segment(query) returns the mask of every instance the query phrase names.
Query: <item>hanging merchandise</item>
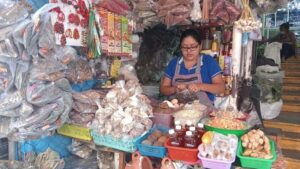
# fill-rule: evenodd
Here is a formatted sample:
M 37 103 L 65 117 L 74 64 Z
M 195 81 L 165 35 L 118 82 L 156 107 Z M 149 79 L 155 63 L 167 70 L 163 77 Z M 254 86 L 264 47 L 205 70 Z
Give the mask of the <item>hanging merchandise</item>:
M 255 0 L 256 4 L 259 7 L 257 8 L 259 13 L 263 13 L 266 14 L 270 13 L 274 13 L 278 10 L 277 9 L 286 7 L 286 6 L 290 0 Z
M 99 17 L 97 17 L 96 12 L 95 10 L 90 10 L 89 19 L 89 26 L 88 37 L 88 41 L 87 45 L 89 50 L 88 54 L 88 58 L 91 59 L 97 58 L 100 57 L 101 53 L 101 45 L 100 34 L 102 30 L 101 24 L 100 24 L 101 22 Z
M 85 46 L 82 42 L 84 37 L 82 35 L 87 31 L 89 18 L 89 2 L 85 0 L 71 1 L 70 0 L 71 3 L 66 2 L 62 0 L 51 0 L 50 3 L 58 5 L 58 7 L 51 10 L 51 15 L 52 25 L 54 28 L 55 34 L 56 44 L 64 46 L 66 45 L 75 46 Z
M 27 19 L 20 22 L 16 27 L 17 29 L 11 31 L 10 35 L 17 47 L 18 53 L 22 54 L 18 58 L 4 56 L 0 58 L 0 62 L 2 80 L 2 84 L 0 97 L 1 101 L 0 109 L 1 121 L 5 118 L 5 122 L 0 122 L 0 132 L 2 136 L 8 137 L 13 140 L 31 139 L 50 134 L 68 120 L 68 112 L 70 112 L 72 103 L 72 96 L 70 95 L 71 87 L 68 80 L 64 79 L 64 71 L 67 67 L 62 63 L 66 63 L 65 60 L 71 60 L 72 57 L 76 56 L 70 48 L 63 48 L 55 45 L 55 41 L 53 39 L 54 35 L 52 27 L 49 27 L 50 23 L 50 15 L 48 11 L 57 6 L 53 4 L 47 4 L 40 9 L 33 15 L 31 20 Z M 47 32 L 44 34 L 39 32 Z
M 176 25 L 191 25 L 191 21 L 188 19 L 190 16 L 192 9 L 192 1 L 190 0 L 183 0 L 179 1 L 171 0 L 161 0 L 157 2 L 159 4 L 158 11 L 158 16 L 162 17 L 164 18 L 164 22 L 168 27 Z
M 211 22 L 215 22 L 220 25 L 224 25 L 233 24 L 239 17 L 241 13 L 241 12 L 234 4 L 227 0 L 219 0 L 221 1 L 217 1 L 214 5 L 213 3 L 213 8 L 210 13 L 210 19 L 213 21 Z
M 202 13 L 199 0 L 193 0 L 193 8 L 191 12 L 190 17 L 193 22 L 200 22 L 200 21 L 202 18 Z M 204 2 L 203 3 L 204 5 Z
M 251 32 L 258 29 L 262 27 L 262 25 L 261 21 L 256 19 L 253 15 L 252 11 L 249 5 L 249 0 L 243 0 L 243 10 L 241 16 L 239 20 L 235 22 L 236 27 L 242 31 L 245 32 Z
M 143 0 L 134 0 L 136 1 L 131 0 L 131 2 L 133 5 L 133 18 L 136 22 L 135 32 L 143 32 L 144 30 L 144 28 L 150 28 L 163 21 L 162 16 L 158 13 L 157 12 L 158 5 L 152 0 L 145 1 Z
M 208 23 L 210 18 L 209 13 L 210 8 L 211 6 L 212 0 L 203 0 L 202 3 L 202 14 L 201 23 Z
M 127 1 L 119 0 L 100 0 L 100 2 L 96 2 L 96 6 L 99 7 L 106 9 L 111 12 L 121 15 L 128 16 L 126 15 L 130 15 L 130 10 L 131 10 L 129 6 L 126 2 Z
M 2 0 L 0 6 L 0 24 L 0 28 L 3 28 L 12 25 L 21 21 L 25 19 L 29 14 L 28 12 L 20 2 L 16 1 L 6 0 Z M 3 37 L 2 35 L 1 37 Z

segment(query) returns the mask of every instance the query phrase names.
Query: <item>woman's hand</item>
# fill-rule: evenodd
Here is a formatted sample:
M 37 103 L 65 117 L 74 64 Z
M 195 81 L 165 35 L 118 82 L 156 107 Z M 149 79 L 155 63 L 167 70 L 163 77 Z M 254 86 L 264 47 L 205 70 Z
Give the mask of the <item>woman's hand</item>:
M 202 84 L 192 84 L 188 85 L 188 90 L 191 92 L 198 92 L 200 89 L 200 85 Z
M 187 85 L 183 84 L 180 84 L 176 86 L 177 91 L 179 91 L 179 92 L 184 90 L 187 89 Z

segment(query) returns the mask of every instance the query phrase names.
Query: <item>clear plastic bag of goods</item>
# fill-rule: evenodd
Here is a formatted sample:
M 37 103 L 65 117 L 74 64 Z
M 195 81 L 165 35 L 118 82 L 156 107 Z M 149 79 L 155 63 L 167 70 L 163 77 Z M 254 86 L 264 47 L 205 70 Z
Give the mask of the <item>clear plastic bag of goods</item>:
M 0 28 L 2 28 L 16 23 L 19 22 L 24 19 L 29 15 L 28 11 L 24 7 L 19 1 L 7 0 L 1 0 L 0 3 L 0 17 Z
M 77 142 L 79 141 L 74 141 L 74 140 L 73 138 L 72 143 L 69 147 L 68 145 L 68 150 L 73 154 L 81 158 L 86 159 L 87 159 L 92 155 L 93 151 L 90 147 L 83 143 Z
M 88 62 L 88 61 L 81 59 L 77 59 L 79 60 L 75 60 L 71 61 L 68 65 L 68 69 L 66 71 L 66 78 L 72 83 L 80 83 L 93 78 L 93 74 L 92 69 Z
M 4 56 L 0 56 L 0 92 L 5 92 L 9 90 L 13 87 L 15 75 L 16 67 L 16 62 L 17 64 L 16 58 L 9 58 Z
M 262 114 L 262 118 L 265 119 L 269 120 L 272 119 L 276 118 L 280 113 L 283 105 L 283 101 L 280 99 L 279 101 L 271 103 L 265 103 L 261 102 L 260 105 L 261 112 Z
M 27 82 L 28 82 L 29 70 L 30 63 L 26 61 L 19 60 L 17 63 L 15 78 L 14 83 L 15 87 L 19 90 L 21 90 L 25 88 L 26 88 Z
M 255 77 L 255 82 L 256 84 L 259 88 L 261 92 L 261 94 L 260 101 L 270 103 L 279 101 L 281 99 L 283 82 L 284 73 L 283 71 L 279 71 L 270 69 L 261 70 L 263 69 L 257 69 Z
M 49 80 L 57 80 L 57 77 L 60 72 L 62 72 L 67 69 L 67 66 L 56 60 L 51 58 L 47 58 L 49 59 L 39 59 L 36 61 L 34 61 L 30 71 L 30 81 L 41 80 L 43 80 L 49 78 Z
M 197 125 L 198 121 L 199 122 L 203 115 L 203 112 L 197 111 L 199 110 L 188 109 L 186 110 L 182 110 L 175 112 L 173 116 L 174 116 L 174 121 L 180 121 L 182 125 L 183 124 L 187 124 L 188 121 L 191 121 L 193 125 Z

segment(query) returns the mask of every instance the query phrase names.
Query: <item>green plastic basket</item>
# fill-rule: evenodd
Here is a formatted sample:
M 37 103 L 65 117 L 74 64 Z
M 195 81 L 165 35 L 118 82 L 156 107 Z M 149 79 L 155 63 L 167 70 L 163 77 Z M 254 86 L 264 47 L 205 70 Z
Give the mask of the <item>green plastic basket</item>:
M 129 153 L 136 151 L 137 149 L 136 145 L 137 141 L 140 137 L 139 137 L 132 139 L 119 139 L 112 137 L 114 136 L 106 135 L 101 135 L 92 130 L 91 133 L 92 138 L 93 136 L 93 140 L 96 145 L 101 145 L 115 149 L 127 152 L 131 152 Z
M 209 131 L 214 131 L 218 133 L 224 134 L 225 135 L 232 134 L 238 136 L 236 137 L 240 137 L 245 134 L 248 130 L 249 129 L 241 130 L 235 130 L 223 129 L 210 126 L 206 125 L 205 124 L 205 129 Z
M 271 141 L 270 139 L 271 149 L 271 150 L 273 157 L 272 159 L 266 159 L 256 158 L 244 156 L 242 155 L 244 148 L 242 147 L 242 143 L 240 139 L 238 146 L 238 148 L 237 155 L 240 160 L 241 164 L 242 167 L 258 169 L 271 169 L 272 165 L 272 164 L 276 159 L 276 154 L 274 141 Z

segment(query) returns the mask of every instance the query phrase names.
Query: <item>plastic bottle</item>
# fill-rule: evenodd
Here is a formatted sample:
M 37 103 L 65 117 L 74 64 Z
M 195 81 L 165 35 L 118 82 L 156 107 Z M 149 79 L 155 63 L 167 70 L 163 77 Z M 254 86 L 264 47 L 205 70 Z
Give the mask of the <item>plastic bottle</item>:
M 172 146 L 176 146 L 177 147 L 181 146 L 181 141 L 179 139 L 177 134 L 174 129 L 170 129 L 169 132 L 170 143 Z
M 203 123 L 198 123 L 196 129 L 198 133 L 200 138 L 202 137 L 205 132 Z
M 181 122 L 177 120 L 174 122 L 175 126 L 181 126 Z
M 185 129 L 187 132 L 190 128 L 191 127 L 193 126 L 191 121 L 187 121 L 185 127 Z
M 191 131 L 193 135 L 196 140 L 197 145 L 199 145 L 201 138 L 199 134 L 198 133 L 198 132 L 194 126 L 192 127 L 190 127 L 189 131 Z
M 175 126 L 175 131 L 177 135 L 178 139 L 180 143 L 181 146 L 183 144 L 185 132 L 183 128 L 182 130 L 182 128 L 179 124 L 179 126 Z
M 184 147 L 189 148 L 196 148 L 197 146 L 197 142 L 192 132 L 191 131 L 187 131 L 185 136 L 184 139 Z

